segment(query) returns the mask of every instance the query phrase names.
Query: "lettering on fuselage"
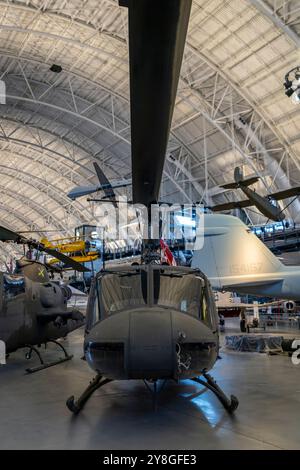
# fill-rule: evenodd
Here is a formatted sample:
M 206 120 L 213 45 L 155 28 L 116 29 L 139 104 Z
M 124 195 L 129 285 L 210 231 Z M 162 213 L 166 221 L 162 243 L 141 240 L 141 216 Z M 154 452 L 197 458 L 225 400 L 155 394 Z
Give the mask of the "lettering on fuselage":
M 230 271 L 232 275 L 252 274 L 256 274 L 262 271 L 263 262 L 257 262 L 259 263 L 252 262 L 254 263 L 250 263 L 236 264 L 230 265 Z
M 4 341 L 0 340 L 0 365 L 5 365 L 6 363 L 6 345 Z

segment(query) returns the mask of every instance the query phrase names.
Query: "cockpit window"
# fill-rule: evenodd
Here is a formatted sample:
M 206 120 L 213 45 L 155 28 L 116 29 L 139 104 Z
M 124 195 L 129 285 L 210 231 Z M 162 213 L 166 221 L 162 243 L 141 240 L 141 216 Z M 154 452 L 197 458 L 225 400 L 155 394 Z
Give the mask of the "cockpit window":
M 146 272 L 137 270 L 136 272 L 123 272 L 104 275 L 101 279 L 100 286 L 101 299 L 105 315 L 108 315 L 114 312 L 129 308 L 142 306 L 146 304 L 147 294 L 147 286 L 146 288 L 147 279 Z
M 168 307 L 185 312 L 201 319 L 202 280 L 193 274 L 186 274 L 184 275 L 176 273 L 169 273 L 161 272 L 159 279 L 159 289 L 154 289 L 158 291 L 154 297 L 154 303 L 160 306 Z
M 91 315 L 90 323 L 92 324 L 116 312 L 133 309 L 146 306 L 151 308 L 155 306 L 169 308 L 194 316 L 209 326 L 212 326 L 213 318 L 211 300 L 212 295 L 205 281 L 198 272 L 176 268 L 171 268 L 152 265 L 139 267 L 105 272 L 98 278 L 96 282 L 93 296 L 90 295 L 90 299 L 94 298 L 93 308 L 87 309 L 95 314 Z M 95 302 L 97 296 L 99 303 Z
M 4 274 L 3 279 L 3 284 L 5 295 L 7 299 L 10 299 L 25 292 L 25 286 L 24 277 L 19 275 L 14 275 Z

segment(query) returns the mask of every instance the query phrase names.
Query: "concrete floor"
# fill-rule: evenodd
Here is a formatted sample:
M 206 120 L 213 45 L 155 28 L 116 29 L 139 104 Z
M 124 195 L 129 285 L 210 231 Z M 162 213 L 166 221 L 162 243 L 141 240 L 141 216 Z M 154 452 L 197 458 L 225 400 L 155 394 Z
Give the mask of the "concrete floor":
M 74 360 L 32 375 L 24 375 L 24 369 L 28 364 L 21 351 L 11 356 L 8 365 L 0 368 L 0 449 L 291 449 L 300 449 L 300 366 L 294 366 L 289 357 L 252 353 L 238 353 L 222 350 L 222 360 L 218 361 L 213 371 L 213 375 L 228 394 L 233 393 L 240 399 L 240 405 L 234 416 L 228 415 L 211 392 L 207 391 L 190 381 L 186 381 L 180 385 L 170 383 L 161 395 L 158 412 L 153 411 L 151 398 L 142 382 L 114 382 L 97 391 L 79 416 L 73 417 L 64 405 L 68 395 L 81 393 L 93 375 L 85 362 L 80 359 L 82 352 L 82 329 L 72 334 L 65 343 L 75 355 Z M 52 357 L 52 346 L 47 355 Z

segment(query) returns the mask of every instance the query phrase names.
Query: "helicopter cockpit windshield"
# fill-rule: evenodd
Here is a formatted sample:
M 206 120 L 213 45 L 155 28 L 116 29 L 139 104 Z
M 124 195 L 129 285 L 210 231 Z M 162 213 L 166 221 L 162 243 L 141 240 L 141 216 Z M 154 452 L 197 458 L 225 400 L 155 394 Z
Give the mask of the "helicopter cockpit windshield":
M 90 316 L 87 322 L 89 327 L 115 313 L 130 309 L 159 307 L 173 309 L 193 316 L 211 326 L 213 321 L 210 314 L 209 304 L 210 300 L 208 286 L 200 272 L 189 268 L 149 265 L 120 268 L 104 272 L 98 276 L 91 295 Z
M 25 291 L 25 285 L 24 276 L 20 275 L 10 274 L 5 274 L 7 273 L 3 274 L 3 288 L 6 298 L 9 299 L 14 298 L 14 297 L 24 293 Z
M 147 301 L 147 278 L 144 271 L 137 269 L 139 270 L 129 272 L 123 271 L 110 274 L 106 274 L 102 277 L 100 282 L 101 292 L 101 298 L 104 312 L 106 316 L 114 312 L 127 309 L 146 305 Z

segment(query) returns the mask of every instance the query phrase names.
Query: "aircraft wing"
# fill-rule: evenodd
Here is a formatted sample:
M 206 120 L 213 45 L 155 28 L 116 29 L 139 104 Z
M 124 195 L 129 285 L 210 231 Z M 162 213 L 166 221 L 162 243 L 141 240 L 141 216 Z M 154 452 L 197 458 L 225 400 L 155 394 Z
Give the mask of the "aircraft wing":
M 267 276 L 264 277 L 260 276 L 259 279 L 256 279 L 252 276 L 225 276 L 227 277 L 213 278 L 209 278 L 213 286 L 218 285 L 225 290 L 236 292 L 249 292 L 250 289 L 256 289 L 257 295 L 261 289 L 268 287 L 277 286 L 275 285 L 281 283 L 285 280 L 281 277 L 271 278 Z
M 230 210 L 236 208 L 243 208 L 253 206 L 253 203 L 249 200 L 243 200 L 241 201 L 235 201 L 227 203 L 221 204 L 216 205 L 211 207 L 211 210 L 215 212 L 227 210 Z
M 286 190 L 284 190 L 274 193 L 268 194 L 269 197 L 276 200 L 282 200 L 287 198 L 294 197 L 300 195 L 300 187 L 294 187 Z
M 100 189 L 99 186 L 93 185 L 89 186 L 79 186 L 75 187 L 68 193 L 68 197 L 73 200 L 74 200 L 80 197 L 91 194 L 98 191 Z
M 234 182 L 233 183 L 229 183 L 222 185 L 220 185 L 221 188 L 228 189 L 237 189 L 239 187 L 238 183 Z
M 100 185 L 83 186 L 79 186 L 75 187 L 68 193 L 68 197 L 73 200 L 74 200 L 80 197 L 94 193 L 98 191 L 105 191 L 105 196 L 101 199 L 108 199 L 108 201 L 111 197 L 115 197 L 113 195 L 113 189 L 116 189 L 126 187 L 130 185 L 131 185 L 131 181 L 123 181 L 125 182 L 112 183 Z
M 256 303 L 258 304 L 252 303 L 245 303 L 239 302 L 226 303 L 222 304 L 222 303 L 219 304 L 217 300 L 216 305 L 218 309 L 227 308 L 254 308 L 252 309 L 257 308 L 259 309 L 264 308 L 271 306 L 276 306 L 282 303 L 283 302 L 276 301 L 278 302 L 260 303 Z

